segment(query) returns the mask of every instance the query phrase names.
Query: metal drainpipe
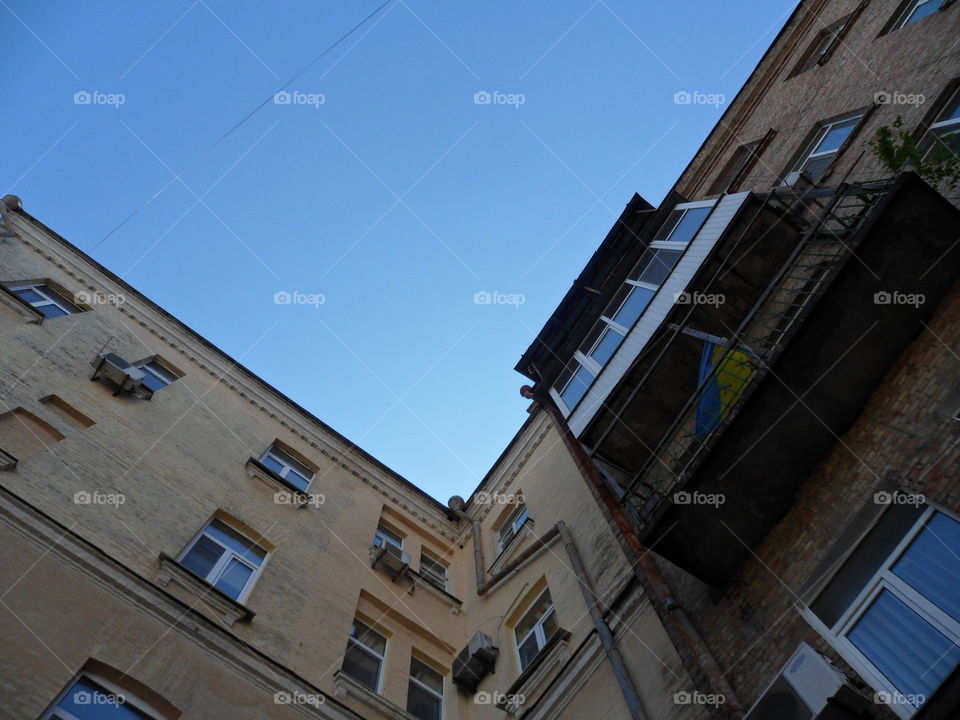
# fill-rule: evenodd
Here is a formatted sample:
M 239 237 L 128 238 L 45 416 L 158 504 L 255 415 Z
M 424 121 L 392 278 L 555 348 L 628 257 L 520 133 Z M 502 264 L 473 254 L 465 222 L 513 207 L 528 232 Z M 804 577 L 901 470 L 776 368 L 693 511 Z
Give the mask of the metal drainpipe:
M 538 404 L 551 414 L 566 445 L 570 451 L 585 481 L 594 487 L 637 559 L 637 566 L 644 574 L 667 611 L 667 616 L 681 636 L 715 692 L 724 696 L 723 711 L 730 720 L 743 720 L 744 712 L 740 702 L 709 648 L 683 609 L 676 601 L 649 553 L 634 532 L 619 503 L 605 483 L 584 449 L 570 429 L 559 409 L 549 397 L 538 399 Z
M 478 592 L 484 583 L 485 575 L 484 562 L 480 537 L 479 522 L 474 518 L 469 517 L 463 510 L 465 504 L 463 498 L 459 496 L 453 496 L 448 502 L 448 506 L 459 518 L 470 522 L 472 537 L 477 588 Z
M 563 521 L 558 521 L 557 527 L 564 544 L 583 596 L 606 655 L 609 661 L 633 720 L 647 720 L 640 698 L 629 674 L 615 639 L 598 606 L 597 598 L 586 572 L 579 552 L 568 529 Z

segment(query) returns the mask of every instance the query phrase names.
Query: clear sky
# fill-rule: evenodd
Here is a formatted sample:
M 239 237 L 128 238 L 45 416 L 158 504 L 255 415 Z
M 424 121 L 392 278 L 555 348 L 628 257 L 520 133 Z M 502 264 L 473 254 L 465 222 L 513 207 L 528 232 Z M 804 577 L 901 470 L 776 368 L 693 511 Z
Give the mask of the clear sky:
M 382 2 L 299 0 L 166 0 L 159 2 L 48 0 L 0 0 L 0 45 L 4 50 L 1 192 L 18 194 L 30 212 L 323 420 L 441 501 L 473 489 L 525 419 L 527 403 L 517 392 L 525 380 L 512 368 L 635 191 L 657 205 L 719 117 L 732 98 L 795 6 L 796 0 L 672 3 L 620 0 L 489 0 L 473 3 L 397 0 L 288 86 L 291 95 L 272 100 L 275 91 Z M 271 100 L 212 150 L 207 149 L 266 98 Z M 277 304 L 275 293 L 300 293 L 300 303 Z M 682 92 L 699 94 L 699 102 L 674 102 Z M 498 293 L 489 304 L 474 301 L 481 292 Z

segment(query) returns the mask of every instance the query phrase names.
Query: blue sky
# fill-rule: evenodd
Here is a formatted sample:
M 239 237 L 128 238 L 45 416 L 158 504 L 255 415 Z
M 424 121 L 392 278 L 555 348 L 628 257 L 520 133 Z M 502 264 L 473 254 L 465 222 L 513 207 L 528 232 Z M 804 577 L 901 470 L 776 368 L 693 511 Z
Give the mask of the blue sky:
M 171 0 L 157 3 L 0 0 L 0 43 L 5 49 L 2 192 L 18 194 L 30 212 L 288 395 L 441 501 L 473 489 L 527 415 L 514 365 L 635 191 L 657 205 L 717 120 L 723 104 L 676 104 L 677 92 L 734 96 L 796 4 L 796 0 L 672 3 L 609 0 L 443 3 L 397 0 L 288 86 L 291 103 L 269 102 L 215 147 L 213 143 L 379 4 L 374 2 Z M 323 304 L 276 304 L 277 292 L 322 295 Z M 503 303 L 476 304 L 477 292 L 498 292 Z

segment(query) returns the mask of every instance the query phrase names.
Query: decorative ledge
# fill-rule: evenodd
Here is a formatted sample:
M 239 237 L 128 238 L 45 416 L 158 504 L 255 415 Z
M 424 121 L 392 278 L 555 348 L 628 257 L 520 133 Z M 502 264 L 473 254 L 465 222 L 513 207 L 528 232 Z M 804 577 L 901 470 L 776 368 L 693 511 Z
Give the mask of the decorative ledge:
M 539 690 L 545 689 L 549 682 L 571 657 L 569 644 L 570 632 L 560 628 L 528 667 L 519 675 L 517 679 L 503 695 L 503 700 L 497 704 L 498 708 L 514 715 L 521 716 L 525 713 L 524 705 L 535 701 Z
M 422 589 L 449 605 L 451 613 L 455 615 L 459 615 L 462 607 L 462 601 L 423 577 L 417 572 L 410 569 L 409 574 L 413 579 L 414 585 L 414 589 Z
M 45 316 L 38 310 L 26 302 L 13 292 L 0 284 L 0 302 L 10 307 L 20 314 L 28 323 L 41 325 Z
M 368 688 L 340 670 L 334 674 L 335 697 L 341 701 L 351 696 L 390 720 L 416 720 L 416 718 L 401 707 Z
M 256 614 L 243 604 L 235 600 L 200 578 L 174 558 L 161 551 L 159 558 L 161 570 L 156 579 L 158 584 L 165 587 L 172 581 L 176 581 L 180 585 L 197 596 L 220 614 L 221 620 L 227 627 L 231 627 L 238 621 L 249 622 Z
M 495 575 L 506 563 L 508 559 L 520 545 L 523 538 L 534 537 L 535 520 L 528 517 L 507 545 L 499 554 L 490 565 L 488 572 Z
M 11 454 L 1 449 L 0 450 L 0 471 L 12 471 L 16 469 L 19 460 Z

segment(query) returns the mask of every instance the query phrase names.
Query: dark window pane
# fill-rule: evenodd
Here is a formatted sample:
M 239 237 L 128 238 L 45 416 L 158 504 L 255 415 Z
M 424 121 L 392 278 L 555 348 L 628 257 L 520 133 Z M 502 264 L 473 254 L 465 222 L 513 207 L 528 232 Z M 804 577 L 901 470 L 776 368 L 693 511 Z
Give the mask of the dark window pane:
M 612 329 L 608 329 L 601 341 L 597 345 L 591 354 L 594 360 L 602 366 L 606 364 L 610 358 L 619 346 L 624 337 Z
M 41 302 L 45 302 L 47 299 L 40 295 L 30 288 L 21 288 L 23 289 L 14 290 L 13 292 L 29 303 Z
M 442 695 L 443 691 L 443 676 L 435 670 L 416 658 L 411 658 L 411 676 L 436 692 Z
M 206 536 L 201 536 L 194 545 L 181 560 L 182 564 L 202 578 L 207 578 L 214 566 L 218 562 L 224 551 L 222 547 Z
M 547 641 L 556 633 L 559 628 L 556 617 L 555 611 L 551 610 L 549 614 L 544 619 L 542 624 Z
M 266 554 L 264 550 L 239 533 L 219 521 L 213 520 L 204 532 L 210 535 L 242 557 L 259 566 Z
M 281 473 L 283 469 L 283 465 L 269 455 L 265 455 L 261 460 L 262 464 L 271 470 L 277 473 Z
M 527 640 L 519 647 L 519 653 L 520 657 L 521 669 L 525 669 L 536 656 L 540 649 L 535 634 L 531 634 Z
M 908 15 L 904 25 L 910 24 L 918 20 L 937 12 L 940 6 L 940 0 L 926 0 L 919 3 L 919 5 Z
M 373 691 L 377 691 L 378 679 L 380 667 L 380 660 L 353 642 L 348 642 L 348 646 L 345 654 L 342 668 L 345 673 Z
M 568 409 L 572 410 L 585 394 L 594 378 L 590 371 L 584 367 L 580 366 L 567 386 L 561 394 L 561 398 Z
M 859 116 L 831 126 L 813 151 L 820 153 L 837 150 L 852 132 L 859 120 Z
M 665 278 L 667 277 L 683 252 L 679 250 L 656 250 L 650 257 L 646 266 L 641 273 L 637 280 L 654 285 L 660 285 Z
M 801 167 L 801 171 L 807 174 L 814 180 L 818 180 L 834 158 L 834 154 L 822 156 L 809 160 Z
M 385 651 L 386 639 L 370 627 L 358 620 L 355 620 L 351 627 L 351 636 L 357 639 L 370 648 L 383 655 Z
M 442 703 L 440 699 L 415 683 L 410 681 L 408 689 L 407 711 L 420 720 L 440 720 Z
M 229 561 L 226 569 L 214 586 L 234 599 L 238 599 L 251 576 L 253 571 L 250 567 L 234 559 Z
M 677 225 L 684 212 L 682 209 L 675 209 L 670 214 L 653 239 L 654 242 L 664 240 L 666 240 Z
M 666 240 L 678 242 L 689 242 L 696 235 L 712 208 L 710 207 L 688 208 L 676 227 Z
M 612 320 L 628 329 L 632 327 L 634 323 L 644 311 L 655 292 L 647 288 L 634 287 L 631 293 Z
M 51 318 L 63 316 L 69 314 L 58 306 L 52 304 L 48 304 L 37 307 L 38 310 L 43 314 L 45 318 Z
M 934 513 L 927 523 L 893 567 L 893 572 L 954 618 L 960 622 L 960 523 L 941 513 Z
M 149 371 L 143 370 L 144 377 L 143 382 L 144 385 L 154 392 L 166 387 L 167 383 L 157 377 Z

